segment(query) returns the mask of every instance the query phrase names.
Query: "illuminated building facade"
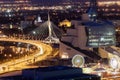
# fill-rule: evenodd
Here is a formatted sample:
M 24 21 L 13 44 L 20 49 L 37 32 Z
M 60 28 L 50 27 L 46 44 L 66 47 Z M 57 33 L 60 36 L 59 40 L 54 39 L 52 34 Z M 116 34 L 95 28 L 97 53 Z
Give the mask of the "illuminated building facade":
M 96 53 L 94 54 L 94 48 L 105 47 L 113 46 L 116 45 L 115 28 L 115 27 L 112 22 L 108 21 L 91 21 L 87 15 L 83 15 L 83 17 L 81 21 L 74 20 L 70 21 L 72 22 L 72 25 L 74 25 L 74 29 L 67 29 L 66 34 L 66 35 L 61 38 L 61 41 L 65 42 L 65 45 L 64 43 L 60 43 L 60 55 L 62 59 L 62 56 L 66 56 L 66 58 L 70 57 L 69 58 L 73 57 L 73 55 L 78 54 L 82 55 L 83 57 L 87 57 L 84 55 L 87 55 L 93 58 L 96 54 Z M 73 46 L 73 48 L 67 46 L 66 43 L 69 43 L 70 46 Z M 97 56 L 94 58 L 98 57 L 99 60 L 99 57 Z M 77 46 L 77 50 L 75 49 Z M 92 55 L 93 53 L 93 56 L 90 55 Z
M 115 28 L 112 23 L 108 22 L 105 22 L 102 21 L 98 22 L 86 22 L 85 24 L 87 32 L 87 46 L 92 47 L 107 46 L 112 46 L 116 44 L 115 41 L 116 43 L 115 36 Z
M 63 27 L 71 27 L 71 22 L 68 20 L 66 19 L 59 23 L 59 26 L 61 27 L 65 26 Z

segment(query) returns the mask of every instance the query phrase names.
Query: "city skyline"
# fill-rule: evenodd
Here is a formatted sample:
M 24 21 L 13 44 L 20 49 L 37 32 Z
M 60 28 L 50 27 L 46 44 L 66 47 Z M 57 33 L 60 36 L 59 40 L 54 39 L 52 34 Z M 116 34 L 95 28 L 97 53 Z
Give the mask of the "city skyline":
M 91 80 L 101 80 L 105 79 L 109 80 L 113 79 L 116 80 L 120 79 L 120 21 L 120 0 L 0 0 L 0 66 L 0 80 L 6 80 L 10 79 L 15 80 L 42 80 L 44 76 L 47 80 L 60 80 L 63 78 L 68 79 L 63 75 L 68 75 L 68 77 L 74 77 L 70 80 L 78 80 L 77 76 L 80 77 L 82 76 L 75 73 L 80 71 L 80 73 L 91 74 L 96 76 L 95 78 L 91 77 L 84 76 L 79 80 L 85 80 L 88 78 Z M 70 69 L 70 68 L 78 67 L 80 70 L 75 69 L 75 71 Z M 45 67 L 43 68 L 36 68 L 38 67 Z M 64 74 L 58 74 L 62 72 Z M 9 77 L 6 75 L 12 75 Z M 1 79 L 5 77 L 7 79 Z M 51 66 L 56 66 L 52 68 Z M 59 67 L 63 65 L 64 67 Z M 70 66 L 66 68 L 65 66 Z M 55 67 L 58 66 L 58 69 Z M 105 75 L 103 72 L 104 69 Z M 48 79 L 46 78 L 48 75 Z

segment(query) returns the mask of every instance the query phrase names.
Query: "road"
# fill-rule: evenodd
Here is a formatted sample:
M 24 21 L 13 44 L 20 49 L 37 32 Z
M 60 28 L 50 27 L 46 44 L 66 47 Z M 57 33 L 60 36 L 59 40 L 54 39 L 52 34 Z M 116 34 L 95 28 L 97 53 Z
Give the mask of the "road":
M 52 51 L 52 47 L 49 45 L 45 44 L 40 41 L 30 40 L 24 40 L 12 38 L 7 39 L 9 38 L 1 38 L 0 41 L 5 41 L 18 42 L 31 44 L 36 46 L 39 50 L 34 54 L 30 55 L 26 57 L 25 56 L 18 59 L 11 60 L 7 62 L 0 64 L 0 73 L 3 73 L 1 74 L 8 72 L 19 70 L 25 69 L 26 68 L 30 68 L 35 67 L 37 66 L 28 66 L 28 64 L 31 64 L 38 61 L 46 59 L 47 56 L 51 55 Z

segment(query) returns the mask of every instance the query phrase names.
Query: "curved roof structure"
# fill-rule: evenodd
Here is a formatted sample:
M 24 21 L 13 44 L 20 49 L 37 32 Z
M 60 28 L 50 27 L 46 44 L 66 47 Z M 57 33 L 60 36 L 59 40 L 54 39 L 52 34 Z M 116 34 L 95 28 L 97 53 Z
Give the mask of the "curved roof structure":
M 114 28 L 114 24 L 112 22 L 108 21 L 90 21 L 86 22 L 83 22 L 83 24 L 87 27 L 103 27 L 107 26 L 108 27 L 113 26 Z
M 88 42 L 87 40 L 87 46 L 92 47 L 107 46 L 109 46 L 116 45 L 115 34 L 115 27 L 112 22 L 106 21 L 96 21 L 92 22 L 90 21 L 88 22 L 84 22 L 84 24 L 86 27 L 88 39 L 87 38 Z

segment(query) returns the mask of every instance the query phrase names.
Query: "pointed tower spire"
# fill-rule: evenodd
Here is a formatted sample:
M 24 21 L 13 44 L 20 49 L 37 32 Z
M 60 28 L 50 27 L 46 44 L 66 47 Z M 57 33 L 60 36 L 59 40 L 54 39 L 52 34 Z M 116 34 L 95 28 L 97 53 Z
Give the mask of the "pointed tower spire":
M 42 20 L 39 14 L 37 20 L 38 22 L 42 22 Z
M 48 19 L 47 23 L 48 29 L 48 34 L 49 32 L 48 36 L 44 41 L 44 42 L 49 43 L 59 43 L 59 40 L 54 32 L 53 27 L 52 25 L 51 27 L 52 24 L 50 20 L 50 16 L 48 11 Z
M 34 22 L 34 24 L 37 26 L 41 26 L 39 25 L 43 22 L 40 16 L 41 15 L 38 15 Z
M 52 36 L 51 32 L 52 34 L 51 30 L 52 32 L 51 25 L 51 24 L 49 12 L 48 13 L 48 24 L 49 36 Z
M 50 16 L 48 11 L 48 21 L 50 21 Z
M 87 13 L 88 13 L 90 20 L 95 21 L 96 21 L 97 17 L 97 0 L 90 0 L 90 6 L 86 12 Z

